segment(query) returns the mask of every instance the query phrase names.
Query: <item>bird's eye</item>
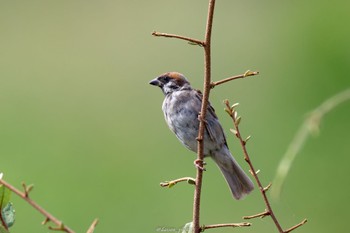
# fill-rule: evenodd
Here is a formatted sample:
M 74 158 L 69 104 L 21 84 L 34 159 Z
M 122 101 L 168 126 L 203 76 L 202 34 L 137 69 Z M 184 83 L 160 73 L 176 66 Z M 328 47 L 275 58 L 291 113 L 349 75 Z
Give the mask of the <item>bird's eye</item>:
M 164 82 L 165 80 L 166 82 L 170 81 L 170 77 L 169 76 L 165 76 L 164 78 Z

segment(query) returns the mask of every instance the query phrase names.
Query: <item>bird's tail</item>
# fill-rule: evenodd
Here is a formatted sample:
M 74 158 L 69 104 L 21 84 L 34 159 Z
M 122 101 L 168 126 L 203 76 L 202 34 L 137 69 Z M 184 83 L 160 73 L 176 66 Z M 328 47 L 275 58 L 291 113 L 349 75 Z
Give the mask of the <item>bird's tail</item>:
M 229 186 L 234 198 L 238 200 L 241 199 L 251 192 L 255 188 L 251 180 L 231 155 L 228 150 L 225 150 L 229 153 L 222 153 L 211 156 L 216 163 L 220 169 L 225 179 Z

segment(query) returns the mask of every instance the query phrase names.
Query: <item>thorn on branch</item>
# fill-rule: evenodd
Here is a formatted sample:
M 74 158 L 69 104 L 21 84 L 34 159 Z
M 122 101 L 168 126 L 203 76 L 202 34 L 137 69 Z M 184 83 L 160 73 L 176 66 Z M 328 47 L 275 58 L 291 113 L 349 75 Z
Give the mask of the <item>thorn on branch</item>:
M 230 129 L 230 130 L 237 138 L 237 131 L 234 129 Z
M 29 193 L 31 192 L 34 187 L 34 186 L 35 185 L 31 184 L 27 186 L 24 182 L 22 182 L 22 186 L 24 189 L 24 194 L 27 199 L 29 197 Z
M 265 188 L 263 188 L 264 193 L 265 192 L 269 190 L 269 189 L 272 185 L 271 181 Z
M 245 146 L 251 137 L 251 135 L 249 135 L 243 142 Z
M 248 171 L 252 174 L 251 175 L 255 176 L 256 174 L 257 176 L 259 172 L 260 174 L 260 169 L 256 170 L 258 171 L 255 171 L 255 175 L 254 173 L 252 170 L 250 170 Z M 248 163 L 247 159 L 246 160 Z
M 50 221 L 50 220 L 47 216 L 44 221 L 40 224 L 45 225 Z
M 96 224 L 97 225 L 99 220 L 97 219 L 95 219 L 90 226 L 87 232 L 85 233 L 93 233 L 95 228 L 96 228 Z

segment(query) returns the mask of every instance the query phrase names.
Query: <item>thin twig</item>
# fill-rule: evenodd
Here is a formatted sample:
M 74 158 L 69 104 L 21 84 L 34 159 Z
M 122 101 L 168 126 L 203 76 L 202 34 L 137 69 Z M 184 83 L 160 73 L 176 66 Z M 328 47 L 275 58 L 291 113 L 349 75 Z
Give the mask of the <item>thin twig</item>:
M 213 82 L 211 84 L 211 88 L 215 88 L 214 87 L 219 85 L 236 79 L 245 78 L 251 76 L 257 75 L 260 73 L 257 71 L 248 71 L 250 70 L 247 71 L 243 74 L 238 75 L 227 78 L 219 81 Z
M 251 173 L 254 177 L 257 183 L 262 196 L 266 207 L 266 212 L 265 210 L 264 215 L 270 215 L 276 227 L 280 233 L 284 233 L 284 232 L 278 220 L 273 211 L 269 201 L 267 197 L 265 188 L 264 188 L 250 159 L 246 146 L 246 141 L 242 138 L 239 127 L 239 118 L 237 115 L 237 111 L 233 108 L 235 107 L 231 107 L 228 100 L 225 101 L 226 107 L 225 111 L 229 114 L 233 121 L 233 123 L 235 127 L 235 134 L 238 139 L 239 139 L 242 149 L 243 149 L 244 157 L 250 168 Z M 260 214 L 258 214 L 254 216 L 263 216 Z
M 162 187 L 168 187 L 170 188 L 180 182 L 184 182 L 185 181 L 190 184 L 195 185 L 196 183 L 195 179 L 190 177 L 185 177 L 181 178 L 170 181 L 161 182 L 160 185 Z
M 266 210 L 264 212 L 248 216 L 244 216 L 243 219 L 250 219 L 257 218 L 261 217 L 262 218 L 270 215 L 270 212 Z
M 264 192 L 268 191 L 272 185 L 271 181 L 265 188 L 264 186 Z
M 23 182 L 22 183 L 22 188 L 23 186 L 25 196 L 28 197 L 29 195 L 29 194 L 33 188 L 34 186 L 32 184 L 28 186 Z
M 179 39 L 184 40 L 197 45 L 204 46 L 204 44 L 205 42 L 192 38 L 179 35 L 174 34 L 162 33 L 154 31 L 153 33 L 152 31 L 152 35 L 158 37 L 162 37 L 175 38 Z
M 50 221 L 50 219 L 46 217 L 42 223 L 40 224 L 45 225 Z
M 35 202 L 30 198 L 27 191 L 23 192 L 20 191 L 2 179 L 0 179 L 0 183 L 10 190 L 18 196 L 24 200 L 29 204 L 43 215 L 46 217 L 45 223 L 49 221 L 48 220 L 52 222 L 56 225 L 56 228 L 51 229 L 53 230 L 57 230 L 62 231 L 69 233 L 74 233 L 74 231 L 67 226 L 62 223 L 63 222 L 59 220 L 55 217 L 49 213 Z
M 325 101 L 319 106 L 311 112 L 307 118 L 306 118 L 294 137 L 278 166 L 275 177 L 273 182 L 274 186 L 272 187 L 271 194 L 274 198 L 278 198 L 281 192 L 284 181 L 297 154 L 298 154 L 301 149 L 309 136 L 313 134 L 317 134 L 319 131 L 319 126 L 321 121 L 326 114 L 342 103 L 350 100 L 350 88 L 333 96 Z
M 226 227 L 246 227 L 251 226 L 251 223 L 245 222 L 241 223 L 236 223 L 220 224 L 206 225 L 201 227 L 201 232 L 202 232 L 207 229 L 219 228 Z
M 64 229 L 64 224 L 62 223 L 61 225 L 56 227 L 48 226 L 48 229 L 54 231 L 62 231 L 66 232 L 65 227 Z
M 292 231 L 305 224 L 306 222 L 307 224 L 307 219 L 304 219 L 303 221 L 286 230 L 285 229 L 284 233 L 288 233 Z
M 94 219 L 94 220 L 90 226 L 87 232 L 85 233 L 93 233 L 95 229 L 97 224 L 98 224 L 98 219 Z

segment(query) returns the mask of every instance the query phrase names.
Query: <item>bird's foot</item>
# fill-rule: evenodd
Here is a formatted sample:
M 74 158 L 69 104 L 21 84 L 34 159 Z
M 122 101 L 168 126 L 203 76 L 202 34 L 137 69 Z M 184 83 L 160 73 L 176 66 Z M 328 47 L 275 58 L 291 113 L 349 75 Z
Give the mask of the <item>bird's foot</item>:
M 196 167 L 203 171 L 206 171 L 206 168 L 205 170 L 204 165 L 206 165 L 206 162 L 205 161 L 200 159 L 196 159 L 194 162 L 195 167 Z
M 197 117 L 198 120 L 201 121 L 203 121 L 206 125 L 208 123 L 206 119 L 203 118 L 201 113 L 200 111 Z

